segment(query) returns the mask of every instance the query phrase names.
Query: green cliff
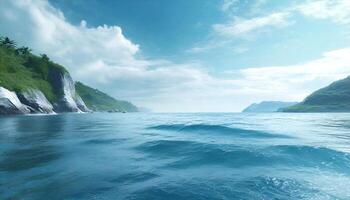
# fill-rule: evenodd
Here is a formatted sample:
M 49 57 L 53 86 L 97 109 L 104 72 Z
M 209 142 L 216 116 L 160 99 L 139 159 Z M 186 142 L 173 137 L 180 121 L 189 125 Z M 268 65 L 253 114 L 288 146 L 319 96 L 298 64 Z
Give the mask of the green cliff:
M 98 111 L 117 112 L 137 112 L 138 108 L 130 102 L 118 100 L 98 90 L 85 85 L 84 84 L 80 82 L 76 82 L 75 86 L 77 92 L 81 97 L 88 107 L 89 108 L 94 111 Z
M 16 47 L 13 41 L 12 41 L 7 38 L 1 38 L 0 43 L 0 86 L 12 91 L 18 92 L 22 92 L 29 88 L 34 88 L 38 89 L 43 92 L 47 99 L 52 103 L 58 99 L 60 94 L 56 93 L 50 82 L 49 72 L 52 70 L 56 70 L 62 72 L 62 73 L 67 71 L 61 66 L 49 60 L 49 58 L 44 54 L 41 56 L 37 56 L 31 53 L 30 49 L 25 47 L 17 48 Z
M 50 60 L 47 55 L 43 54 L 39 56 L 33 54 L 28 47 L 23 47 L 17 48 L 15 42 L 6 37 L 0 37 L 0 87 L 1 91 L 0 96 L 0 114 L 15 114 L 38 113 L 69 112 L 88 112 L 89 110 L 100 111 L 131 112 L 137 112 L 137 107 L 130 103 L 125 101 L 119 101 L 95 89 L 93 89 L 80 83 L 75 84 L 68 71 L 62 66 Z

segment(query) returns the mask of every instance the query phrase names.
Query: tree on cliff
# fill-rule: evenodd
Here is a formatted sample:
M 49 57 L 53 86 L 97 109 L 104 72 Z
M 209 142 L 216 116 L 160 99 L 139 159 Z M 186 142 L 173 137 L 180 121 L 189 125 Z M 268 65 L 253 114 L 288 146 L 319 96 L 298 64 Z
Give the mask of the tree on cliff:
M 15 49 L 16 47 L 16 45 L 14 41 L 9 39 L 8 37 L 1 37 L 0 40 L 0 45 L 3 46 L 8 49 Z

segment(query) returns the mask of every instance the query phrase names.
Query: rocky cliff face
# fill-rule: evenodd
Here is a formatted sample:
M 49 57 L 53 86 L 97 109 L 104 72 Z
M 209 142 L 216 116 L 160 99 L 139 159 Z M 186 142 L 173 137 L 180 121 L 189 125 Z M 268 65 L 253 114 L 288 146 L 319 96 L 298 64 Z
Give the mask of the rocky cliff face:
M 28 106 L 30 106 L 33 113 L 48 113 L 46 114 L 54 113 L 53 109 L 53 105 L 49 102 L 45 96 L 40 90 L 34 89 L 28 89 L 28 90 L 19 94 L 18 93 L 18 97 L 22 103 Z
M 30 113 L 30 109 L 26 106 L 21 103 L 16 94 L 16 93 L 10 91 L 2 87 L 0 87 L 0 114 L 25 114 Z
M 40 90 L 32 88 L 28 88 L 26 91 L 18 93 L 13 92 L 3 87 L 0 87 L 0 114 L 17 114 L 40 113 L 44 113 L 48 114 L 58 112 L 90 112 L 86 105 L 79 95 L 75 92 L 75 85 L 73 80 L 68 72 L 64 72 L 57 70 L 53 70 L 50 74 L 51 83 L 58 97 L 57 101 L 55 103 L 51 104 L 45 96 Z
M 50 73 L 50 77 L 52 85 L 53 85 L 56 92 L 56 93 L 60 95 L 60 97 L 57 102 L 53 105 L 54 107 L 54 111 L 59 112 L 88 112 L 89 110 L 86 106 L 82 99 L 77 94 L 75 90 L 75 85 L 73 80 L 69 74 L 68 72 L 61 72 L 57 70 L 52 70 Z
M 7 45 L 3 41 L 12 42 L 9 38 L 1 38 L 0 51 L 0 115 L 14 114 L 37 113 L 72 112 L 86 112 L 90 111 L 87 107 L 86 100 L 80 97 L 76 92 L 76 88 L 75 83 L 65 67 L 53 61 L 45 54 L 39 56 L 28 51 L 29 47 L 21 47 L 17 48 L 16 45 Z
M 59 91 L 62 95 L 56 104 L 54 104 L 54 109 L 58 112 L 79 112 L 80 110 L 77 105 L 75 101 L 75 92 L 74 83 L 72 79 L 69 75 L 70 74 L 64 73 L 66 74 L 59 74 L 59 84 L 58 82 L 59 87 Z

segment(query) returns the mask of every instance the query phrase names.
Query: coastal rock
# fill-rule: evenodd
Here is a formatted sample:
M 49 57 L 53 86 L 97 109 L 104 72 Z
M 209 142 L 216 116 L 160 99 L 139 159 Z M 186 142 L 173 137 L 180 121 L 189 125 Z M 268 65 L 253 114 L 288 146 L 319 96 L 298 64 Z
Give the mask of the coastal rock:
M 74 81 L 71 77 L 68 72 L 63 72 L 56 70 L 52 70 L 50 73 L 50 78 L 55 90 L 58 94 L 61 94 L 61 98 L 54 104 L 54 111 L 59 112 L 84 112 L 85 108 L 85 102 L 83 105 L 81 98 L 79 99 L 77 94 L 76 94 Z
M 40 90 L 34 89 L 29 89 L 24 92 L 20 93 L 18 96 L 20 100 L 22 103 L 27 105 L 34 109 L 33 113 L 45 113 L 49 114 L 50 113 L 54 113 L 53 109 L 53 105 L 49 102 L 45 96 Z
M 64 73 L 61 80 L 62 82 L 63 95 L 62 97 L 59 101 L 59 108 L 58 110 L 70 112 L 79 112 L 80 110 L 77 105 L 75 99 L 76 96 L 74 83 L 72 78 L 71 77 L 68 73 Z
M 0 87 L 0 114 L 25 114 L 30 113 L 30 109 L 26 106 L 21 103 L 17 96 L 15 92 L 10 91 L 2 87 Z

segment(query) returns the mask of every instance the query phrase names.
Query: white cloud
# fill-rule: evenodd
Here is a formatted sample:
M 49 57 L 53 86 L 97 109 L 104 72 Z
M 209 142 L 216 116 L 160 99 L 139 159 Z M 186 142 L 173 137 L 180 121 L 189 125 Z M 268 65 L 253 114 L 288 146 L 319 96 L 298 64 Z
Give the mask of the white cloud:
M 340 79 L 350 75 L 350 52 L 350 48 L 345 48 L 325 53 L 322 58 L 310 61 L 302 64 L 289 66 L 279 66 L 255 68 L 250 68 L 241 70 L 241 74 L 244 78 L 243 83 L 250 83 L 245 87 L 254 88 L 259 91 L 270 91 L 277 94 L 285 99 L 300 100 L 312 91 L 313 91 L 332 82 L 332 81 Z
M 211 25 L 214 32 L 209 39 L 202 43 L 200 43 L 191 48 L 186 51 L 189 53 L 200 53 L 223 47 L 230 45 L 232 46 L 232 53 L 237 54 L 243 53 L 249 50 L 247 47 L 243 48 L 239 46 L 235 46 L 236 40 L 234 39 L 242 39 L 254 40 L 256 36 L 262 33 L 270 31 L 272 29 L 285 27 L 293 24 L 295 22 L 290 20 L 292 13 L 289 11 L 285 11 L 281 12 L 277 12 L 264 15 L 258 17 L 250 18 L 245 19 L 240 17 L 235 16 L 229 21 L 225 23 Z M 253 7 L 254 12 L 257 12 L 257 10 L 261 5 L 265 3 L 265 0 L 257 0 Z M 230 5 L 231 2 L 234 6 L 238 1 L 225 1 L 223 5 L 225 7 L 226 3 Z
M 312 17 L 318 19 L 329 19 L 337 23 L 346 24 L 350 23 L 350 1 L 348 0 L 315 0 L 313 1 L 309 1 L 306 3 L 299 5 L 298 8 L 299 11 L 306 16 Z
M 138 60 L 134 58 L 139 49 L 138 45 L 134 44 L 124 36 L 120 27 L 116 26 L 101 26 L 89 28 L 86 22 L 82 21 L 80 26 L 75 26 L 69 23 L 64 17 L 63 13 L 50 5 L 47 1 L 35 0 L 21 0 L 17 1 L 2 1 L 0 9 L 0 32 L 12 38 L 21 44 L 29 46 L 39 53 L 47 53 L 52 59 L 69 68 L 73 76 L 79 79 L 84 78 L 77 76 L 80 72 L 85 70 L 85 66 L 98 60 L 103 60 L 103 62 L 114 67 L 121 67 L 131 65 L 137 67 L 145 66 L 149 62 L 142 60 Z M 85 76 L 84 79 L 89 79 Z
M 218 24 L 213 24 L 213 30 L 221 36 L 240 37 L 246 37 L 253 33 L 264 31 L 267 28 L 276 28 L 287 27 L 295 22 L 291 19 L 295 13 L 299 13 L 305 16 L 323 20 L 328 19 L 340 24 L 350 24 L 350 0 L 309 0 L 304 3 L 296 4 L 291 4 L 289 8 L 284 9 L 263 15 L 247 18 L 243 18 L 235 16 L 226 23 Z M 265 4 L 267 0 L 258 0 L 251 4 L 251 10 L 247 11 L 249 14 L 260 13 L 256 10 L 261 10 L 261 5 Z M 229 10 L 231 6 L 235 6 L 241 1 L 231 0 L 224 0 L 222 6 L 222 10 L 225 11 Z M 228 16 L 231 16 L 232 12 L 227 12 Z
M 29 46 L 39 53 L 46 53 L 55 61 L 69 68 L 75 78 L 109 93 L 115 96 L 133 101 L 139 105 L 150 107 L 157 111 L 238 111 L 252 102 L 264 100 L 300 100 L 312 91 L 328 84 L 332 81 L 344 77 L 350 73 L 349 59 L 350 49 L 344 49 L 325 53 L 322 58 L 298 65 L 254 68 L 233 71 L 221 76 L 214 76 L 204 70 L 200 63 L 190 63 L 178 64 L 165 60 L 158 59 L 154 60 L 140 59 L 138 53 L 140 47 L 125 37 L 120 26 L 109 26 L 89 27 L 87 22 L 82 21 L 80 25 L 73 25 L 66 20 L 62 12 L 54 8 L 46 1 L 25 0 L 9 1 L 1 1 L 0 12 L 0 33 L 9 36 L 23 45 Z M 251 32 L 264 27 L 278 27 L 287 25 L 288 14 L 276 13 L 260 18 L 254 18 L 249 20 L 237 19 L 226 28 L 221 27 L 224 33 L 238 35 Z M 237 49 L 237 53 L 243 53 L 246 49 Z
M 264 10 L 262 6 L 269 2 L 265 0 L 256 0 L 251 2 L 236 0 L 222 0 L 221 9 L 230 19 L 224 23 L 220 23 L 212 25 L 212 28 L 215 34 L 211 33 L 210 39 L 196 45 L 188 50 L 189 53 L 201 53 L 223 47 L 232 46 L 233 51 L 236 52 L 237 46 L 236 48 L 237 39 L 249 39 L 246 41 L 253 41 L 263 33 L 270 32 L 274 29 L 283 28 L 292 25 L 296 22 L 295 14 L 300 14 L 306 17 L 323 20 L 327 19 L 339 24 L 346 25 L 350 23 L 350 0 L 311 0 L 301 3 L 292 2 L 288 7 L 267 13 Z M 254 17 L 243 18 L 237 16 L 232 8 L 239 9 L 237 8 L 243 4 L 247 4 L 246 12 L 245 15 Z M 349 38 L 349 29 L 345 33 L 345 37 Z
M 256 31 L 260 29 L 269 27 L 276 28 L 288 26 L 292 23 L 288 21 L 289 16 L 290 18 L 290 13 L 286 12 L 277 12 L 265 16 L 257 17 L 249 19 L 243 19 L 236 17 L 230 22 L 225 24 L 217 24 L 213 25 L 213 29 L 218 33 L 225 36 L 232 36 L 236 37 L 245 36 L 250 33 L 254 31 Z
M 223 11 L 227 11 L 231 9 L 233 7 L 237 5 L 240 1 L 241 0 L 223 0 L 223 2 L 221 6 L 221 10 Z

